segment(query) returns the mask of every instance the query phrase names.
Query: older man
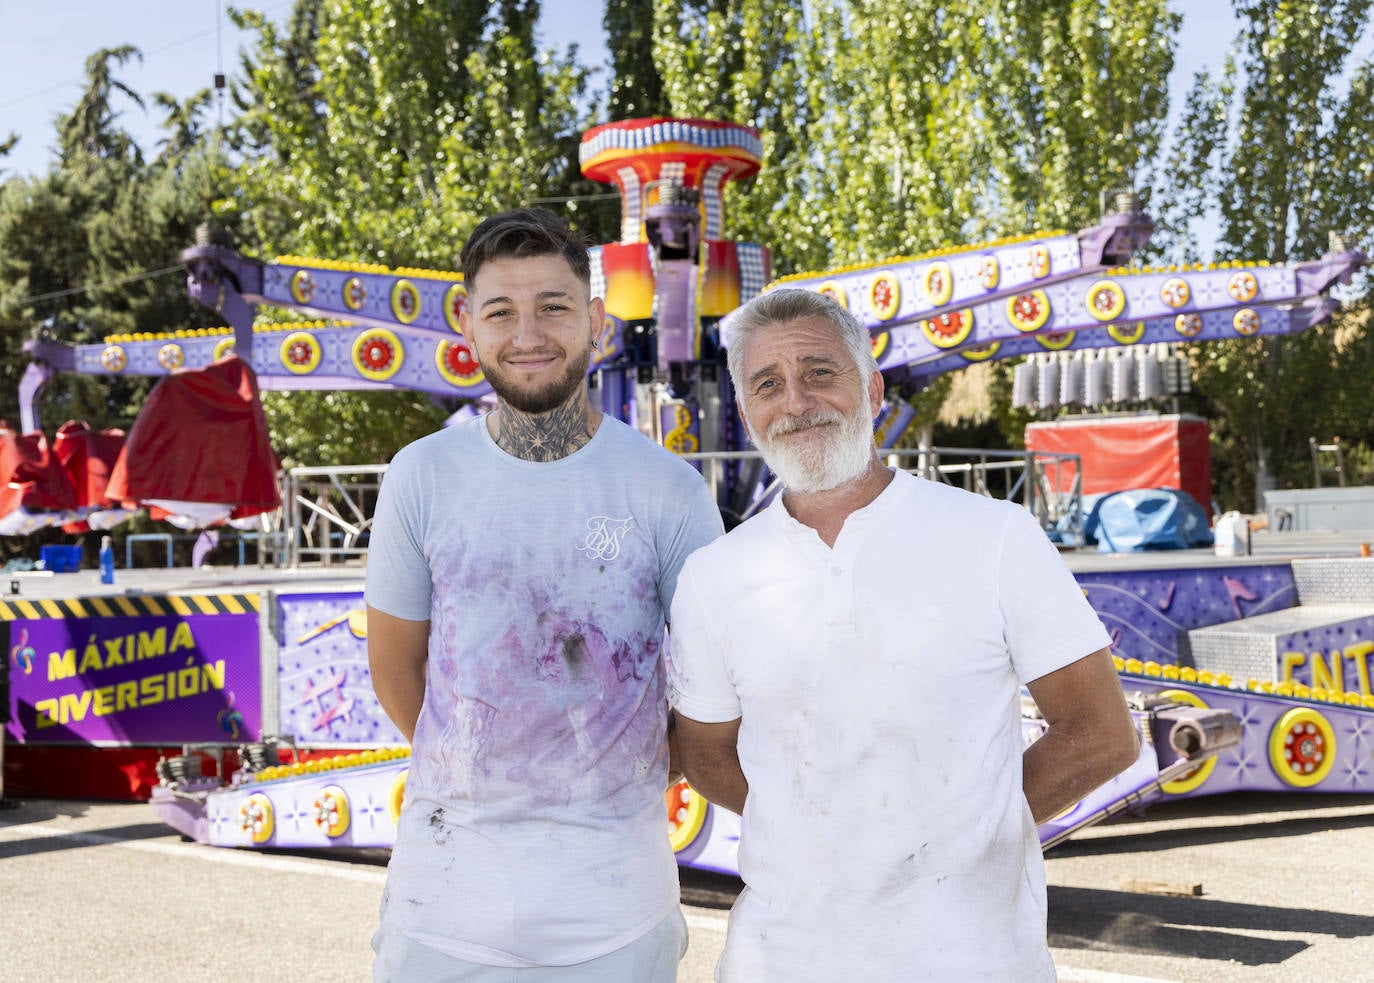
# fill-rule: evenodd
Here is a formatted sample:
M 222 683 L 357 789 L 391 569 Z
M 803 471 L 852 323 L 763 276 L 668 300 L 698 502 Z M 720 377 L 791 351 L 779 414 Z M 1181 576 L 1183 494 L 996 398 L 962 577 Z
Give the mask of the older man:
M 884 390 L 865 329 L 833 300 L 804 290 L 776 290 L 754 301 L 737 316 L 729 342 L 729 366 L 745 427 L 786 490 L 768 509 L 692 556 L 682 570 L 672 611 L 670 695 L 676 709 L 680 760 L 690 783 L 708 799 L 743 815 L 739 863 L 746 887 L 735 906 L 716 979 L 730 983 L 784 980 L 1051 982 L 1056 977 L 1046 942 L 1045 888 L 1036 826 L 1133 762 L 1138 739 L 1108 653 L 1109 638 L 1047 538 L 1027 511 L 883 467 L 871 433 Z M 1024 749 L 1019 723 L 1020 687 L 1026 684 L 1050 726 L 1041 740 Z

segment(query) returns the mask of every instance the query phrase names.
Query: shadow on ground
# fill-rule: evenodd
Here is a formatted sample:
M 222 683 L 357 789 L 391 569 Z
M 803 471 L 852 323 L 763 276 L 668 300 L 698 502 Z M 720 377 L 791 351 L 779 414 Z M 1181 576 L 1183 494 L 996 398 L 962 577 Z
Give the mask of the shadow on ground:
M 1049 886 L 1049 943 L 1055 948 L 1097 950 L 1237 962 L 1248 967 L 1280 963 L 1309 947 L 1308 941 L 1261 937 L 1258 932 L 1319 934 L 1342 938 L 1364 937 L 1374 933 L 1374 917 L 1310 909 L 1264 906 L 1210 900 L 1202 897 L 1172 897 L 1086 888 Z

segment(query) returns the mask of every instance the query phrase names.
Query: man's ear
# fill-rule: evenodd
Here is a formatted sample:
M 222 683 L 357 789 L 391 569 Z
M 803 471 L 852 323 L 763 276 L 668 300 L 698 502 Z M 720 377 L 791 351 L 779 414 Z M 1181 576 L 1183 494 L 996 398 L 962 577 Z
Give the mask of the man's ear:
M 591 332 L 591 336 L 593 343 L 599 342 L 605 327 L 605 304 L 603 298 L 595 297 L 589 303 L 589 312 Z
M 876 418 L 882 408 L 885 391 L 885 381 L 880 371 L 874 370 L 870 377 L 868 385 L 868 395 L 870 403 L 870 418 Z

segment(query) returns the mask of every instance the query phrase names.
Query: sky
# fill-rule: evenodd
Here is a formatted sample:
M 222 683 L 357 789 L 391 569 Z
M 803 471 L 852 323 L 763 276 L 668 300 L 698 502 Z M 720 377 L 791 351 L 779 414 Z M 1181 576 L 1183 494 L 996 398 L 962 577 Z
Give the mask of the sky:
M 235 30 L 226 13 L 227 0 L 48 0 L 44 3 L 0 0 L 0 139 L 17 132 L 21 141 L 8 157 L 0 157 L 0 176 L 43 173 L 55 161 L 56 117 L 72 108 L 83 90 L 86 59 L 98 49 L 130 44 L 143 51 L 142 61 L 127 64 L 115 75 L 152 105 L 151 94 L 166 91 L 181 100 L 212 84 L 218 70 L 232 76 L 238 69 L 240 52 L 252 38 Z M 1236 30 L 1229 0 L 1174 0 L 1183 17 L 1170 93 L 1177 113 L 1194 74 L 1201 69 L 1218 70 Z M 601 27 L 602 0 L 550 0 L 543 5 L 541 41 L 561 47 L 577 42 L 583 63 L 603 66 L 597 81 L 603 85 L 609 73 Z M 117 95 L 115 105 L 125 111 L 120 121 L 151 158 L 161 137 L 156 110 L 146 111 Z M 289 14 L 292 0 L 261 0 L 241 3 L 280 21 Z M 222 112 L 232 111 L 227 98 Z
M 252 43 L 252 32 L 237 32 L 227 14 L 228 6 L 258 10 L 279 22 L 289 15 L 293 0 L 98 0 L 0 0 L 0 141 L 15 132 L 21 141 L 7 157 L 0 157 L 0 176 L 44 173 L 55 159 L 56 117 L 72 109 L 85 87 L 85 60 L 98 49 L 132 45 L 142 50 L 143 59 L 116 70 L 115 76 L 144 98 L 148 113 L 120 96 L 112 102 L 126 111 L 120 122 L 151 158 L 162 135 L 158 125 L 161 115 L 152 105 L 152 93 L 167 92 L 182 100 L 213 83 L 217 70 L 232 76 L 239 69 L 239 51 Z M 540 26 L 541 39 L 553 46 L 577 42 L 583 63 L 605 62 L 605 44 L 601 28 L 602 0 L 547 0 Z M 232 109 L 226 95 L 224 112 Z

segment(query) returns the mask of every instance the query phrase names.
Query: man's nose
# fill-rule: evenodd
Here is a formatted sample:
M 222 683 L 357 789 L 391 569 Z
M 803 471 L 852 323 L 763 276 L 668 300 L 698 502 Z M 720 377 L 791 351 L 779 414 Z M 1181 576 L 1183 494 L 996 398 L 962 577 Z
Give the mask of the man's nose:
M 535 349 L 542 345 L 544 336 L 538 317 L 532 314 L 523 313 L 518 315 L 516 329 L 512 336 L 512 342 L 515 347 L 522 350 Z
M 816 406 L 816 398 L 800 376 L 787 380 L 785 409 L 791 415 L 796 416 L 809 411 Z

